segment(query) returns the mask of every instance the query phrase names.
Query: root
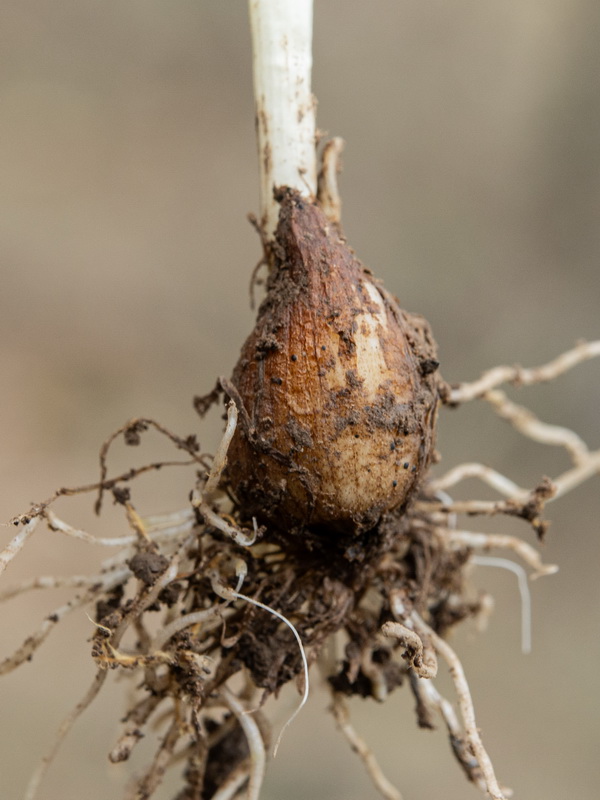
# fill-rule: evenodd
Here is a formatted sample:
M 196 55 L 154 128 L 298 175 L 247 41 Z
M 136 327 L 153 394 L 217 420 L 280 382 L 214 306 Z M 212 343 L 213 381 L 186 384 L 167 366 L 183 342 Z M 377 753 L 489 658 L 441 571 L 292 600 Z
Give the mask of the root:
M 0 662 L 0 676 L 10 672 L 25 662 L 30 660 L 37 649 L 45 640 L 50 633 L 67 614 L 90 603 L 102 593 L 111 591 L 125 581 L 131 573 L 128 569 L 114 572 L 107 576 L 103 576 L 94 583 L 93 587 L 81 596 L 76 596 L 71 600 L 57 608 L 48 615 L 37 630 L 25 639 L 24 643 L 10 656 Z
M 12 518 L 9 524 L 18 525 L 27 525 L 32 519 L 43 515 L 47 508 L 60 498 L 95 492 L 102 492 L 118 488 L 120 483 L 127 483 L 149 471 L 159 471 L 165 467 L 176 466 L 187 466 L 196 463 L 195 459 L 188 461 L 169 461 L 157 462 L 132 469 L 118 476 L 98 482 L 83 485 L 76 487 L 64 487 L 59 489 L 45 501 L 32 505 L 29 510 Z
M 422 725 L 426 727 L 432 727 L 430 714 L 431 710 L 438 712 L 442 718 L 448 731 L 451 746 L 454 754 L 470 781 L 474 783 L 484 794 L 487 790 L 486 783 L 476 758 L 470 752 L 454 709 L 450 702 L 439 693 L 432 681 L 421 678 L 413 673 L 411 677 L 411 687 L 416 698 L 421 715 L 427 715 L 427 722 Z
M 460 546 L 486 550 L 494 548 L 509 549 L 516 553 L 533 571 L 529 578 L 534 579 L 541 576 L 555 574 L 558 570 L 558 565 L 544 564 L 539 553 L 530 545 L 517 537 L 505 534 L 487 533 L 482 533 L 444 528 L 436 528 L 435 533 L 449 543 Z
M 27 540 L 35 530 L 39 521 L 37 518 L 28 518 L 23 527 L 0 553 L 0 574 L 2 574 L 8 565 L 24 546 Z M 15 523 L 20 523 L 20 520 Z
M 320 207 L 331 222 L 338 225 L 341 220 L 341 199 L 339 194 L 337 176 L 341 172 L 340 159 L 345 143 L 341 137 L 335 137 L 325 144 L 321 157 L 321 165 L 318 177 L 318 199 Z
M 473 477 L 477 478 L 506 497 L 519 497 L 528 494 L 527 490 L 520 487 L 510 479 L 497 471 L 480 463 L 464 463 L 453 468 L 440 478 L 431 480 L 428 486 L 434 493 L 443 490 L 449 489 L 464 480 Z
M 64 739 L 80 715 L 93 701 L 101 689 L 108 674 L 106 670 L 101 668 L 97 673 L 93 682 L 83 698 L 65 719 L 58 730 L 53 747 L 43 759 L 28 785 L 24 800 L 34 800 L 43 777 L 56 755 Z M 176 575 L 178 559 L 177 553 L 171 565 L 151 589 L 142 589 L 131 605 L 128 614 L 119 625 L 112 635 L 112 646 L 117 647 L 122 637 L 132 620 L 153 604 L 164 587 L 173 580 Z
M 537 442 L 544 444 L 564 447 L 567 451 L 576 465 L 580 465 L 585 462 L 589 455 L 588 447 L 576 433 L 567 428 L 542 422 L 528 409 L 511 401 L 503 391 L 495 390 L 486 393 L 483 397 L 493 408 L 498 415 L 510 422 L 513 427 L 525 436 Z
M 373 753 L 366 743 L 358 734 L 350 722 L 350 717 L 347 705 L 342 696 L 337 693 L 333 693 L 332 711 L 338 727 L 349 743 L 353 751 L 357 753 L 363 762 L 368 774 L 377 790 L 386 800 L 402 800 L 402 795 L 390 782 L 383 773 Z
M 138 536 L 128 536 L 111 538 L 101 537 L 96 537 L 82 530 L 77 529 L 60 519 L 51 510 L 47 509 L 43 514 L 48 524 L 50 530 L 63 533 L 71 537 L 93 544 L 109 547 L 123 547 L 134 544 L 138 541 Z
M 143 727 L 146 723 L 151 715 L 162 701 L 163 697 L 156 695 L 150 695 L 141 701 L 128 713 L 124 730 L 118 741 L 109 754 L 109 759 L 112 763 L 116 763 L 127 760 L 130 756 L 135 746 L 144 736 Z
M 600 471 L 600 450 L 591 451 L 578 434 L 568 428 L 543 422 L 533 412 L 509 399 L 506 393 L 496 388 L 507 381 L 521 387 L 552 380 L 578 364 L 600 355 L 600 340 L 588 343 L 583 342 L 542 367 L 527 370 L 520 367 L 497 367 L 483 374 L 480 379 L 448 390 L 444 399 L 448 404 L 453 405 L 480 398 L 489 403 L 496 413 L 527 438 L 543 444 L 564 447 L 575 466 L 552 481 L 546 481 L 549 489 L 544 496 L 537 497 L 538 516 L 545 502 L 561 496 Z M 478 464 L 466 464 L 455 468 L 441 478 L 431 482 L 430 487 L 434 492 L 448 488 L 467 477 L 477 476 L 509 499 L 505 502 L 470 501 L 437 507 L 445 513 L 492 514 L 500 512 L 522 516 L 531 520 L 541 537 L 545 531 L 545 524 L 526 515 L 533 514 L 534 509 L 528 507 L 534 499 L 532 491 L 528 497 L 526 492 L 500 473 Z
M 589 342 L 582 342 L 573 349 L 562 354 L 558 357 L 545 365 L 535 368 L 525 369 L 518 366 L 511 367 L 507 366 L 496 367 L 486 372 L 477 380 L 471 383 L 464 383 L 450 389 L 447 399 L 448 404 L 457 404 L 467 402 L 480 397 L 504 383 L 512 383 L 518 386 L 525 386 L 553 380 L 575 366 L 592 358 L 600 356 L 600 340 Z
M 186 628 L 197 625 L 203 625 L 203 632 L 205 633 L 222 624 L 222 611 L 229 603 L 225 603 L 220 606 L 214 606 L 198 611 L 192 612 L 182 617 L 176 619 L 157 633 L 150 646 L 150 652 L 155 653 L 161 650 L 168 641 L 176 634 Z
M 464 514 L 469 516 L 482 515 L 492 516 L 502 514 L 523 519 L 532 526 L 539 539 L 543 539 L 549 523 L 542 518 L 544 506 L 556 493 L 556 486 L 546 478 L 529 493 L 503 501 L 483 501 L 477 500 L 455 501 L 439 489 L 435 495 L 441 502 L 420 501 L 415 504 L 415 508 L 419 511 L 427 511 L 432 518 L 447 519 L 448 527 L 455 527 L 456 514 Z
M 414 610 L 411 615 L 418 633 L 429 637 L 436 651 L 447 663 L 457 694 L 460 712 L 462 718 L 467 742 L 474 755 L 481 770 L 489 796 L 494 800 L 507 800 L 506 796 L 500 788 L 497 781 L 491 761 L 483 745 L 476 723 L 473 703 L 462 665 L 452 648 L 427 625 Z
M 300 712 L 308 700 L 309 692 L 309 685 L 308 662 L 302 641 L 296 628 L 285 616 L 269 606 L 247 596 L 223 586 L 219 586 L 216 581 L 213 581 L 213 590 L 225 599 L 240 599 L 266 611 L 278 618 L 291 630 L 299 646 L 302 662 L 304 674 L 304 688 L 302 698 L 298 706 L 283 726 L 276 741 L 273 753 L 273 757 L 275 757 L 284 734 L 286 730 Z
M 517 575 L 522 605 L 522 648 L 528 652 L 531 641 L 530 601 L 525 570 L 510 559 L 486 555 L 492 548 L 520 557 L 532 578 L 557 571 L 532 546 L 518 537 L 457 528 L 457 515 L 500 514 L 521 517 L 543 536 L 545 504 L 569 492 L 600 470 L 600 450 L 592 451 L 574 431 L 544 422 L 498 390 L 501 383 L 527 385 L 554 378 L 584 360 L 600 355 L 600 341 L 581 345 L 541 368 L 501 367 L 484 374 L 478 381 L 447 390 L 444 400 L 452 405 L 480 397 L 528 439 L 562 447 L 572 463 L 560 476 L 527 490 L 492 468 L 475 462 L 462 464 L 423 484 L 422 494 L 403 514 L 390 512 L 367 538 L 326 537 L 327 531 L 294 530 L 288 539 L 272 537 L 229 492 L 226 455 L 244 409 L 229 402 L 225 431 L 213 461 L 201 454 L 195 436 L 179 437 L 151 419 L 135 419 L 120 428 L 101 446 L 99 482 L 63 489 L 11 521 L 22 527 L 0 554 L 0 574 L 12 563 L 42 519 L 51 531 L 111 550 L 90 575 L 32 577 L 0 591 L 0 603 L 36 589 L 73 589 L 75 595 L 47 615 L 17 651 L 0 662 L 0 675 L 28 661 L 58 624 L 73 611 L 97 604 L 92 654 L 99 669 L 89 690 L 62 723 L 52 746 L 31 779 L 25 800 L 34 800 L 45 773 L 75 721 L 99 693 L 110 669 L 129 674 L 143 690 L 131 698 L 120 733 L 108 756 L 113 763 L 127 760 L 152 719 L 162 733 L 153 760 L 127 796 L 143 800 L 154 794 L 168 769 L 186 758 L 186 787 L 180 798 L 232 800 L 245 790 L 250 800 L 259 798 L 270 744 L 251 700 L 263 689 L 260 705 L 296 676 L 303 682 L 301 703 L 280 731 L 275 748 L 307 700 L 309 689 L 308 662 L 319 658 L 337 634 L 346 644 L 342 665 L 330 661 L 327 677 L 335 690 L 332 709 L 341 731 L 360 756 L 378 792 L 389 800 L 402 800 L 398 791 L 386 780 L 371 751 L 352 726 L 342 692 L 383 701 L 408 676 L 417 701 L 419 724 L 430 727 L 436 714 L 443 720 L 455 755 L 470 780 L 495 800 L 509 796 L 499 785 L 475 724 L 473 703 L 459 658 L 440 636 L 464 618 L 480 619 L 490 610 L 490 597 L 473 602 L 464 586 L 470 565 L 504 567 Z M 143 474 L 173 465 L 195 467 L 189 506 L 171 514 L 143 517 L 130 499 L 130 482 Z M 58 498 L 90 492 L 97 493 L 96 511 L 108 490 L 124 511 L 124 536 L 98 537 L 60 518 L 51 507 Z M 107 467 L 109 450 L 120 435 L 132 446 L 152 427 L 190 457 L 186 461 L 153 462 L 110 478 Z M 468 478 L 476 478 L 498 493 L 498 499 L 455 501 L 444 492 Z M 433 684 L 440 658 L 447 662 L 458 696 L 459 715 Z M 340 214 L 333 196 L 330 215 Z
M 99 670 L 85 695 L 63 721 L 58 729 L 53 746 L 44 757 L 30 779 L 25 793 L 24 800 L 34 800 L 44 776 L 59 750 L 62 743 L 78 718 L 93 701 L 100 691 L 108 673 L 104 670 Z
M 562 474 L 553 481 L 556 489 L 555 498 L 561 497 L 584 482 L 595 474 L 600 473 L 600 449 L 589 453 L 585 459 L 575 467 Z
M 235 403 L 232 399 L 228 404 L 227 413 L 227 424 L 226 429 L 215 455 L 214 461 L 207 480 L 201 493 L 194 493 L 192 505 L 199 510 L 206 522 L 232 538 L 239 546 L 250 547 L 256 540 L 257 530 L 255 525 L 254 534 L 249 535 L 245 532 L 230 524 L 212 510 L 210 503 L 217 491 L 219 483 L 227 462 L 227 453 L 237 425 L 238 411 Z
M 120 435 L 124 436 L 125 444 L 136 447 L 140 442 L 141 434 L 149 429 L 153 428 L 170 440 L 177 448 L 186 451 L 191 457 L 193 461 L 205 468 L 204 458 L 198 453 L 199 447 L 195 436 L 189 436 L 184 439 L 174 434 L 161 424 L 152 419 L 146 418 L 136 418 L 129 421 L 111 435 L 104 443 L 101 448 L 99 457 L 100 465 L 100 480 L 98 484 L 98 495 L 95 505 L 95 510 L 98 515 L 101 509 L 104 491 L 108 488 L 106 478 L 108 470 L 107 465 L 107 459 L 110 448 L 114 442 Z
M 396 638 L 405 649 L 403 656 L 410 666 L 418 676 L 428 679 L 436 678 L 438 667 L 435 653 L 432 649 L 425 646 L 420 636 L 411 628 L 399 622 L 387 621 L 382 627 L 382 633 L 386 636 Z
M 71 576 L 40 576 L 24 581 L 19 584 L 6 589 L 0 593 L 0 603 L 7 601 L 21 594 L 38 589 L 77 588 L 89 587 L 102 581 L 105 576 L 99 575 L 93 575 L 89 576 L 81 575 L 75 575 Z
M 222 784 L 218 791 L 212 796 L 211 800 L 233 800 L 246 782 L 251 771 L 252 765 L 250 759 L 243 762 L 234 770 L 230 774 L 226 780 Z
M 158 749 L 152 762 L 141 779 L 137 781 L 133 793 L 127 793 L 125 800 L 148 800 L 154 793 L 161 783 L 173 754 L 176 745 L 182 734 L 182 722 L 175 708 L 174 718 Z
M 508 559 L 498 557 L 476 556 L 472 556 L 469 562 L 477 566 L 488 566 L 506 569 L 516 575 L 517 579 L 521 602 L 521 649 L 523 654 L 530 654 L 532 647 L 531 642 L 532 638 L 531 629 L 531 598 L 525 570 L 518 564 Z
M 246 800 L 259 800 L 260 793 L 266 766 L 266 754 L 264 742 L 259 727 L 232 691 L 226 687 L 222 687 L 221 696 L 224 702 L 236 717 L 246 737 L 250 753 L 249 785 Z
M 387 623 L 387 634 L 398 635 L 402 641 L 420 639 L 421 643 L 425 641 L 430 642 L 435 652 L 446 661 L 457 693 L 460 711 L 463 722 L 465 747 L 456 717 L 451 706 L 438 695 L 433 689 L 427 690 L 422 687 L 430 684 L 429 676 L 420 673 L 414 668 L 413 690 L 417 696 L 419 712 L 419 718 L 424 726 L 431 727 L 426 699 L 436 698 L 435 705 L 442 714 L 450 733 L 454 752 L 471 779 L 488 793 L 492 800 L 506 800 L 506 796 L 499 787 L 491 761 L 482 743 L 476 723 L 473 703 L 462 665 L 452 648 L 428 625 L 424 621 L 407 599 L 406 594 L 400 590 L 394 590 L 390 596 L 390 607 L 398 623 Z M 479 778 L 479 769 L 481 772 L 483 785 Z M 410 637 L 405 633 L 406 629 L 411 633 Z

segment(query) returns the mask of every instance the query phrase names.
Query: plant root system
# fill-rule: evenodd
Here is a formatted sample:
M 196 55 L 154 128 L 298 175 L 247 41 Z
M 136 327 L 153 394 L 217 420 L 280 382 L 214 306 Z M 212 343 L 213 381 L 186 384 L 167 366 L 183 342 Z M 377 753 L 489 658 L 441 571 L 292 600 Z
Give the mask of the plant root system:
M 305 699 L 316 662 L 332 694 L 332 711 L 340 729 L 362 760 L 379 793 L 390 800 L 401 800 L 401 794 L 382 773 L 371 750 L 352 726 L 347 699 L 355 695 L 382 701 L 399 686 L 407 684 L 415 695 L 418 725 L 431 728 L 439 715 L 448 732 L 452 750 L 469 780 L 494 800 L 510 796 L 499 784 L 477 728 L 473 704 L 460 659 L 444 639 L 449 630 L 464 620 L 487 614 L 485 595 L 473 596 L 467 582 L 468 567 L 479 554 L 498 549 L 522 560 L 533 576 L 552 573 L 531 544 L 514 536 L 458 529 L 457 515 L 510 515 L 524 520 L 539 537 L 545 532 L 544 506 L 600 469 L 600 451 L 592 452 L 573 432 L 546 425 L 507 399 L 497 388 L 503 380 L 523 384 L 552 379 L 600 351 L 598 342 L 579 346 L 538 371 L 498 367 L 472 384 L 442 387 L 442 400 L 451 405 L 481 398 L 527 437 L 564 447 L 574 464 L 568 471 L 527 491 L 493 469 L 474 463 L 456 466 L 435 479 L 426 474 L 411 502 L 385 512 L 370 529 L 349 523 L 347 530 L 295 522 L 294 534 L 286 537 L 284 527 L 263 525 L 235 494 L 227 468 L 227 452 L 240 422 L 236 403 L 228 401 L 226 430 L 213 461 L 201 454 L 195 436 L 179 437 L 152 420 L 132 420 L 109 438 L 101 450 L 99 483 L 59 491 L 11 521 L 19 530 L 0 554 L 0 570 L 5 570 L 40 526 L 114 551 L 92 575 L 38 576 L 0 592 L 0 601 L 7 602 L 28 591 L 63 587 L 76 591 L 71 600 L 50 612 L 37 630 L 0 663 L 0 674 L 8 673 L 33 657 L 38 647 L 67 614 L 86 608 L 94 612 L 91 655 L 98 669 L 90 688 L 61 724 L 55 742 L 34 773 L 26 793 L 27 800 L 37 797 L 43 775 L 73 724 L 99 693 L 111 670 L 130 674 L 136 687 L 116 742 L 106 744 L 111 763 L 127 761 L 151 724 L 163 730 L 153 758 L 141 776 L 125 790 L 124 798 L 143 800 L 152 797 L 168 769 L 179 769 L 182 781 L 175 800 L 218 800 L 240 797 L 257 800 L 272 746 L 271 728 L 262 708 L 284 685 L 294 681 Z M 166 464 L 192 469 L 189 507 L 165 516 L 144 518 L 132 503 L 135 479 Z M 97 511 L 108 492 L 122 509 L 127 533 L 118 537 L 96 537 L 61 520 L 53 508 L 59 498 L 82 493 L 95 494 Z M 107 465 L 110 447 L 120 437 L 128 445 L 136 445 L 151 427 L 189 455 L 189 461 L 152 463 L 110 478 Z M 501 500 L 456 503 L 445 492 L 469 476 L 478 478 L 503 496 Z M 445 664 L 456 688 L 457 710 L 434 686 L 440 661 Z M 209 400 L 215 402 L 229 385 L 224 381 Z M 208 402 L 198 400 L 196 406 L 205 411 Z

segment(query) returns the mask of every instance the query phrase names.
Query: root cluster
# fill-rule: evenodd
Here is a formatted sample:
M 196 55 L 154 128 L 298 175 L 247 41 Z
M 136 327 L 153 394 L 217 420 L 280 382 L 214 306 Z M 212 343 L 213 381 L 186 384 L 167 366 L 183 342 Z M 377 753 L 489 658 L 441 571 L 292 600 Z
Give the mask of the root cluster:
M 458 528 L 458 515 L 508 515 L 522 518 L 540 538 L 545 533 L 544 506 L 600 469 L 600 451 L 592 452 L 572 431 L 543 423 L 497 389 L 503 381 L 524 384 L 555 378 L 570 367 L 600 353 L 600 342 L 583 344 L 540 369 L 496 368 L 474 383 L 446 388 L 444 400 L 448 406 L 481 398 L 527 437 L 566 448 L 573 466 L 557 479 L 542 478 L 533 489 L 524 489 L 491 468 L 475 463 L 459 465 L 440 477 L 424 480 L 420 494 L 406 510 L 388 512 L 370 531 L 328 532 L 324 527 L 295 531 L 291 538 L 259 526 L 238 501 L 227 482 L 227 451 L 237 425 L 237 406 L 228 404 L 226 431 L 213 461 L 202 455 L 195 437 L 180 438 L 152 420 L 132 420 L 110 437 L 101 450 L 101 477 L 97 484 L 62 490 L 11 521 L 19 530 L 0 554 L 0 574 L 44 522 L 51 530 L 113 549 L 94 575 L 39 576 L 0 591 L 0 602 L 34 589 L 73 588 L 73 598 L 50 613 L 17 651 L 0 661 L 0 674 L 8 673 L 29 659 L 51 632 L 69 613 L 86 608 L 94 615 L 91 655 L 98 669 L 92 685 L 61 725 L 55 742 L 32 777 L 24 797 L 33 800 L 52 758 L 76 719 L 98 695 L 111 671 L 130 672 L 136 688 L 118 739 L 108 748 L 110 762 L 126 762 L 149 726 L 159 720 L 163 733 L 151 763 L 123 796 L 129 800 L 151 798 L 169 769 L 181 770 L 181 787 L 174 800 L 223 800 L 240 796 L 257 800 L 274 738 L 262 707 L 284 685 L 294 680 L 306 700 L 312 666 L 316 664 L 332 694 L 332 710 L 338 726 L 363 761 L 380 795 L 393 800 L 402 798 L 382 773 L 370 749 L 351 724 L 346 698 L 356 694 L 382 701 L 398 686 L 407 684 L 415 696 L 418 725 L 431 728 L 438 716 L 447 730 L 452 750 L 468 778 L 495 800 L 510 796 L 499 784 L 477 728 L 472 700 L 460 660 L 444 638 L 449 630 L 463 620 L 489 613 L 485 595 L 473 597 L 466 584 L 469 565 L 484 552 L 499 550 L 522 561 L 532 577 L 551 573 L 557 568 L 543 563 L 536 548 L 523 539 L 501 533 L 484 533 Z M 168 464 L 195 468 L 188 508 L 165 516 L 143 518 L 132 501 L 132 484 L 138 476 Z M 53 509 L 60 496 L 95 492 L 98 512 L 107 492 L 122 509 L 128 532 L 117 538 L 98 538 L 63 521 Z M 119 437 L 133 445 L 152 426 L 187 454 L 187 460 L 149 464 L 109 478 L 107 466 L 110 445 Z M 477 477 L 502 496 L 496 501 L 454 502 L 447 492 L 462 479 Z M 457 708 L 435 688 L 439 660 L 447 666 L 456 690 Z

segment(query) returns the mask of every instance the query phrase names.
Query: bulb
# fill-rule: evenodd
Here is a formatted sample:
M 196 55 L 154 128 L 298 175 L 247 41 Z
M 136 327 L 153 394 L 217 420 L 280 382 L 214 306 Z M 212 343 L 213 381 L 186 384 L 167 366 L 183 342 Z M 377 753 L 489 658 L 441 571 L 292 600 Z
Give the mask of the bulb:
M 343 238 L 337 225 L 331 223 L 318 206 L 287 187 L 278 192 L 281 209 L 273 250 L 274 263 L 256 325 L 244 345 L 231 379 L 243 410 L 228 456 L 228 471 L 233 488 L 249 512 L 280 527 L 320 524 L 360 531 L 374 525 L 385 511 L 406 505 L 418 485 L 432 454 L 438 395 L 434 373 L 438 365 L 432 335 L 424 318 L 404 312 L 356 257 Z

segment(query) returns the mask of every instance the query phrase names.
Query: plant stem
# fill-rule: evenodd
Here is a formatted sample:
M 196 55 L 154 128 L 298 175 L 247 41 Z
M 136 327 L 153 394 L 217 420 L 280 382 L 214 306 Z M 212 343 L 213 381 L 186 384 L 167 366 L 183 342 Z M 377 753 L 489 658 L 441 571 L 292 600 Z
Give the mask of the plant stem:
M 316 196 L 315 103 L 311 90 L 313 0 L 248 0 L 252 36 L 254 88 L 260 176 L 260 223 L 266 242 L 272 241 L 277 223 L 279 207 L 273 196 L 273 188 L 283 186 L 292 187 L 307 197 Z

